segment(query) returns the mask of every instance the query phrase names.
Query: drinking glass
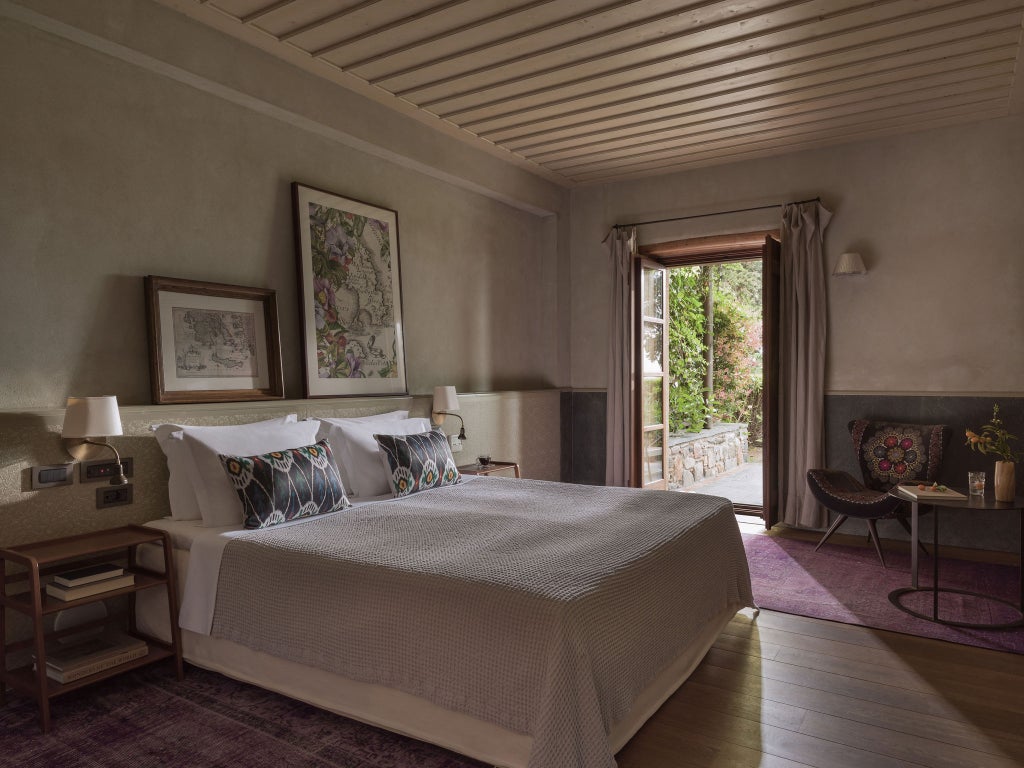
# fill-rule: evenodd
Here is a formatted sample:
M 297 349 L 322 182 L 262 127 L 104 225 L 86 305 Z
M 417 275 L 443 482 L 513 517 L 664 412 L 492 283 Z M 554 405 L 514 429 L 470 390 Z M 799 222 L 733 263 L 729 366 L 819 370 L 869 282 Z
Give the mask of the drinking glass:
M 970 496 L 984 496 L 985 488 L 985 471 L 972 471 L 968 473 L 968 485 Z

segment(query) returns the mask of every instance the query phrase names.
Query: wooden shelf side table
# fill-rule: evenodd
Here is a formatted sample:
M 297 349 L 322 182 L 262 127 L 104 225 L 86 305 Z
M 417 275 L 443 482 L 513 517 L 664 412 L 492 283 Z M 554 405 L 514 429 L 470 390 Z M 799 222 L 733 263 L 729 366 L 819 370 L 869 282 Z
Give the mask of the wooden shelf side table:
M 6 686 L 35 698 L 39 707 L 41 728 L 44 733 L 50 731 L 50 699 L 114 675 L 167 658 L 175 659 L 177 680 L 184 679 L 180 631 L 178 624 L 177 588 L 169 532 L 137 525 L 122 527 L 0 549 L 0 574 L 4 575 L 0 594 L 0 706 L 6 705 Z M 46 637 L 57 638 L 115 622 L 116 616 L 97 619 L 64 630 L 46 632 L 44 618 L 59 611 L 123 595 L 128 596 L 127 633 L 148 643 L 147 655 L 109 669 L 63 684 L 49 678 L 46 672 Z M 126 571 L 135 574 L 134 584 L 65 602 L 45 593 L 46 577 L 70 568 L 105 562 L 113 558 L 127 560 Z M 162 587 L 167 591 L 171 632 L 170 644 L 140 632 L 136 624 L 135 597 L 140 590 Z M 6 640 L 6 610 L 13 610 L 28 616 L 33 626 L 32 639 L 12 642 Z M 136 559 L 137 546 L 150 543 L 163 545 L 164 569 L 162 573 L 139 566 Z M 37 661 L 7 670 L 7 656 L 10 652 L 31 649 Z M 9 587 L 26 581 L 29 589 L 10 591 Z M 16 566 L 15 572 L 7 573 L 8 562 Z

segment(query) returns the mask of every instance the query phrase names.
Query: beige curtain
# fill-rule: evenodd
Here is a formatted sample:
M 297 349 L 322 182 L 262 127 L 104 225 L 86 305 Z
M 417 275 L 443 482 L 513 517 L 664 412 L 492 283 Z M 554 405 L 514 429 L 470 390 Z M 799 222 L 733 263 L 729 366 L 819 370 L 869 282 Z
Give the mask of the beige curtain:
M 786 205 L 783 210 L 780 285 L 779 453 L 778 468 L 780 517 L 783 523 L 800 527 L 820 528 L 827 524 L 827 516 L 810 493 L 806 481 L 806 470 L 824 466 L 824 380 L 827 319 L 826 283 L 822 244 L 824 231 L 832 214 L 817 202 Z
M 612 230 L 604 241 L 609 250 L 611 282 L 609 322 L 606 459 L 606 484 L 610 486 L 628 486 L 630 479 L 630 448 L 632 431 L 630 394 L 631 388 L 630 353 L 630 331 L 632 324 L 630 314 L 632 265 L 636 244 L 636 228 Z

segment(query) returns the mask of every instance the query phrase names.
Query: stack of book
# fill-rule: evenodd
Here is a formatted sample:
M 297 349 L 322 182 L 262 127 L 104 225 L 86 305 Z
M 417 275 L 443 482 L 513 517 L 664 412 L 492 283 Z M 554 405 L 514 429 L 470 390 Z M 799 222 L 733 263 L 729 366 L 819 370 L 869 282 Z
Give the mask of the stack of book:
M 100 564 L 80 568 L 57 574 L 52 581 L 45 586 L 47 594 L 59 600 L 70 601 L 133 585 L 135 576 L 131 573 L 125 573 L 122 567 L 112 564 Z
M 106 670 L 147 655 L 148 647 L 144 641 L 121 633 L 114 633 L 47 650 L 46 663 L 46 672 L 48 677 L 60 683 L 68 683 Z

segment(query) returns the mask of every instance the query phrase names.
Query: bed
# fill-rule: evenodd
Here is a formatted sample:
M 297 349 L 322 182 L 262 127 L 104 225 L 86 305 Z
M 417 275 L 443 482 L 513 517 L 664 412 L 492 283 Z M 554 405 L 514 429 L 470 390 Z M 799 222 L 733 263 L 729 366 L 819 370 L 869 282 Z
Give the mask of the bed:
M 347 509 L 257 530 L 165 518 L 149 524 L 170 531 L 179 576 L 184 655 L 190 662 L 354 718 L 436 744 L 503 768 L 598 768 L 615 765 L 614 755 L 687 677 L 738 609 L 753 605 L 746 559 L 730 502 L 717 497 L 480 476 L 398 498 L 365 496 Z M 166 611 L 153 594 L 139 604 L 140 629 L 167 637 Z

